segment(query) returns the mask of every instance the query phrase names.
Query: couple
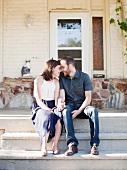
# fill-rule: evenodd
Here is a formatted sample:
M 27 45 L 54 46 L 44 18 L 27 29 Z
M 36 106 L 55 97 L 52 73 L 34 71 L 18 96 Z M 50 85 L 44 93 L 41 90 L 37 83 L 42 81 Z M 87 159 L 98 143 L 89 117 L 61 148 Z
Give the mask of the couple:
M 93 107 L 89 105 L 91 101 L 91 96 L 92 84 L 88 75 L 88 74 L 78 71 L 75 67 L 75 62 L 73 58 L 69 56 L 67 56 L 58 61 L 52 59 L 47 61 L 45 67 L 44 71 L 41 76 L 37 77 L 34 82 L 34 95 L 36 99 L 36 102 L 34 102 L 33 113 L 32 120 L 35 126 L 36 130 L 40 137 L 42 144 L 42 154 L 43 156 L 47 155 L 47 143 L 53 139 L 53 143 L 52 150 L 55 155 L 60 153 L 58 147 L 58 143 L 61 133 L 63 121 L 65 126 L 66 132 L 66 137 L 68 149 L 65 153 L 66 156 L 70 156 L 78 152 L 78 141 L 75 136 L 73 123 L 73 119 L 77 118 L 84 119 L 89 119 L 91 136 L 91 142 L 90 140 L 91 150 L 91 154 L 95 155 L 99 154 L 98 148 L 99 144 L 99 125 L 98 114 L 97 110 Z

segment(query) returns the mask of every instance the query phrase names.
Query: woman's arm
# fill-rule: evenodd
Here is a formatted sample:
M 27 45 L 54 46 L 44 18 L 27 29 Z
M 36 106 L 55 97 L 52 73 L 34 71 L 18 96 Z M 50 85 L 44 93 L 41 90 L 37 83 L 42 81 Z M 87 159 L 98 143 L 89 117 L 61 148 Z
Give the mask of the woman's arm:
M 50 108 L 42 102 L 42 97 L 41 86 L 43 82 L 43 78 L 44 77 L 41 76 L 37 77 L 34 81 L 34 96 L 36 99 L 37 103 L 42 109 L 49 110 L 50 112 L 51 108 Z
M 58 104 L 58 99 L 60 91 L 59 81 L 56 79 L 54 79 L 55 85 L 55 106 L 59 105 Z
M 59 96 L 61 100 L 62 103 L 66 102 L 65 101 L 65 90 L 64 89 L 60 89 L 60 96 Z

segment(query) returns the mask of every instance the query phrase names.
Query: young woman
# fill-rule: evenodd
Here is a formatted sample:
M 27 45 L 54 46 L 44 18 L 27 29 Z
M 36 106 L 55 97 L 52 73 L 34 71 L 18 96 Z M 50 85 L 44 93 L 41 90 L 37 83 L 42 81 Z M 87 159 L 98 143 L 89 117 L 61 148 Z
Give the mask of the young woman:
M 41 148 L 42 154 L 42 156 L 46 156 L 47 154 L 47 142 L 50 142 L 53 137 L 53 147 L 52 145 L 53 154 L 55 154 L 55 155 L 60 153 L 58 149 L 58 142 L 60 137 L 61 131 L 62 120 L 60 112 L 56 111 L 58 110 L 53 108 L 57 107 L 59 94 L 59 82 L 58 78 L 61 70 L 59 61 L 58 61 L 51 59 L 52 60 L 48 60 L 45 65 L 45 68 L 41 76 L 37 77 L 34 81 L 34 96 L 36 99 L 36 103 L 35 101 L 32 109 L 33 117 L 32 115 L 32 120 L 34 124 L 36 130 L 40 137 L 42 145 L 42 150 Z

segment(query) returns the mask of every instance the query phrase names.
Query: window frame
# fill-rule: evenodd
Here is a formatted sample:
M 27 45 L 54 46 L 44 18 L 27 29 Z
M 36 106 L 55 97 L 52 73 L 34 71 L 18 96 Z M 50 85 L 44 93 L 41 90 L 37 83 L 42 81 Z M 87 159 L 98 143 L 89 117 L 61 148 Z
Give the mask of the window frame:
M 58 58 L 57 59 L 58 54 L 58 50 L 60 49 L 60 46 L 58 49 L 57 41 L 57 20 L 60 19 L 81 19 L 82 29 L 83 30 L 82 33 L 82 59 L 81 57 L 82 63 L 82 71 L 88 73 L 90 76 L 91 74 L 91 65 L 90 48 L 90 17 L 90 13 L 85 11 L 83 12 L 50 12 L 50 52 L 49 54 L 51 59 L 52 57 L 57 60 Z M 77 47 L 75 47 L 75 49 L 80 49 Z M 66 48 L 65 47 L 61 48 L 62 49 L 64 49 Z M 68 47 L 65 49 L 68 49 L 69 49 Z

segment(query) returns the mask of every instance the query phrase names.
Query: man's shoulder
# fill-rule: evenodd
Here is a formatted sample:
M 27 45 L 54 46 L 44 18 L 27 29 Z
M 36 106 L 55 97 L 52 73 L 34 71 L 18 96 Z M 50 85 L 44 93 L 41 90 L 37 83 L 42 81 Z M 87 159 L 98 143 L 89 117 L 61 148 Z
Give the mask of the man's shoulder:
M 79 75 L 83 76 L 84 78 L 88 78 L 90 76 L 88 74 L 82 71 L 78 70 L 77 70 Z

